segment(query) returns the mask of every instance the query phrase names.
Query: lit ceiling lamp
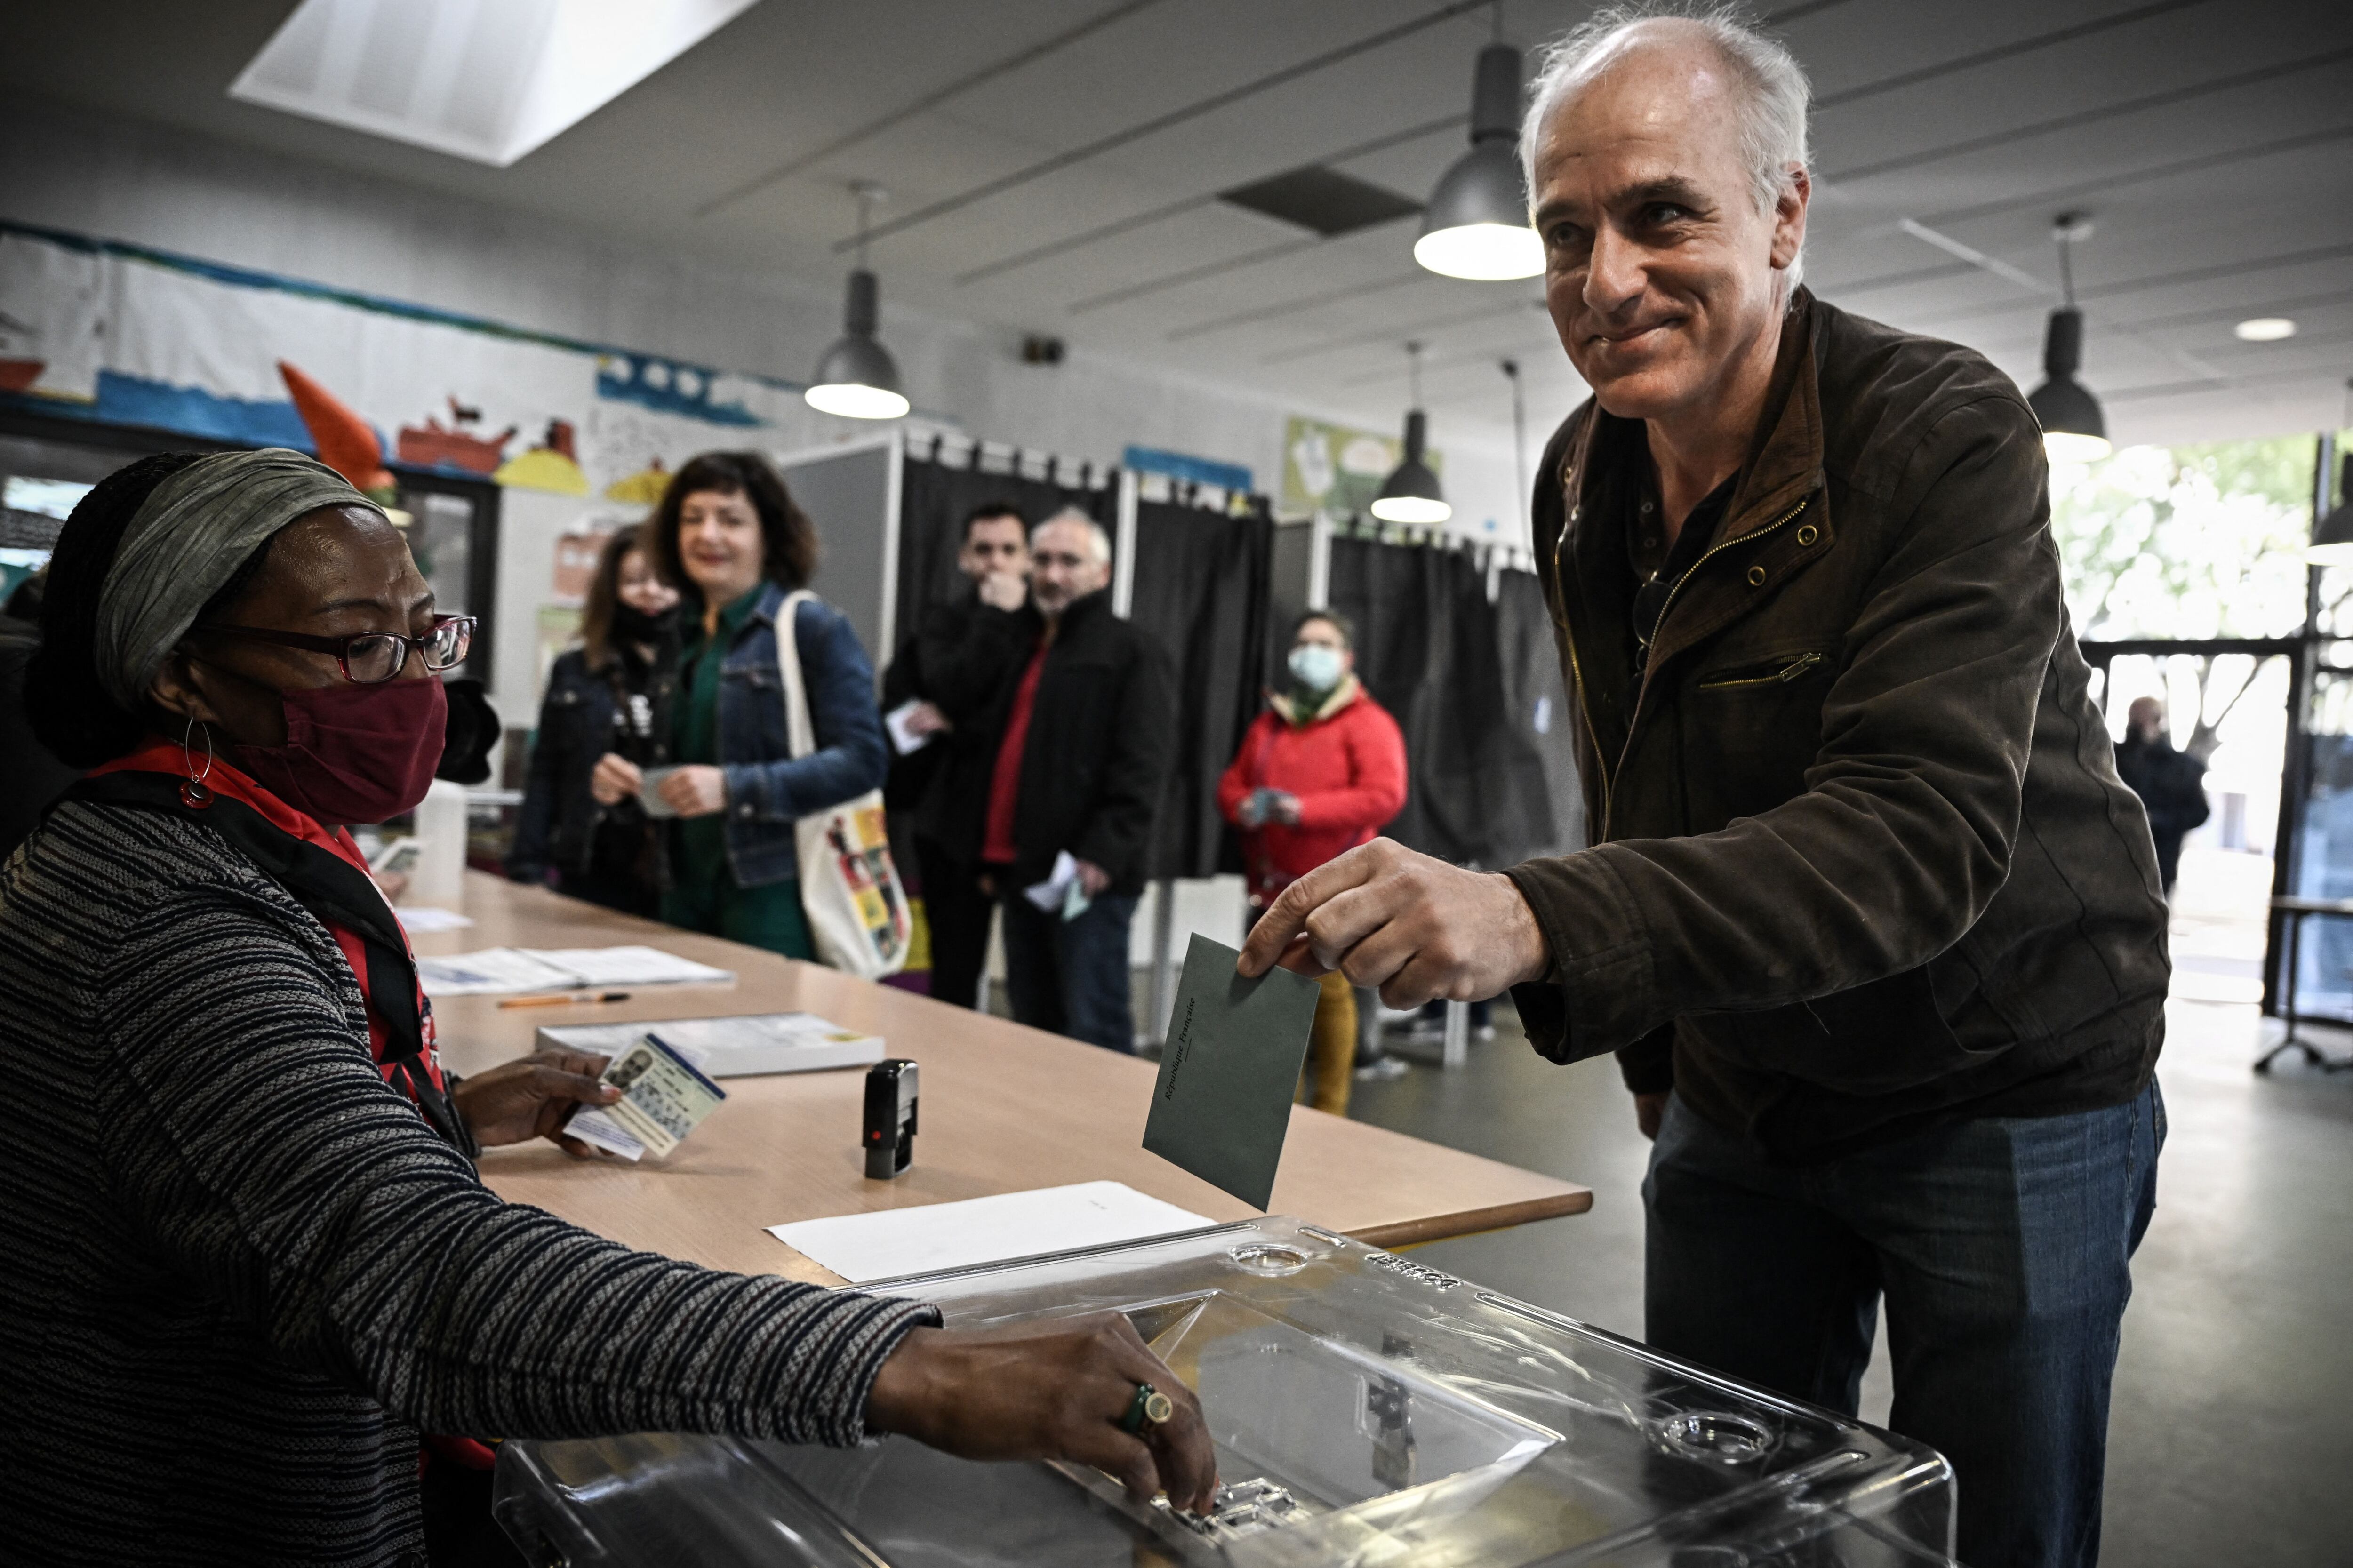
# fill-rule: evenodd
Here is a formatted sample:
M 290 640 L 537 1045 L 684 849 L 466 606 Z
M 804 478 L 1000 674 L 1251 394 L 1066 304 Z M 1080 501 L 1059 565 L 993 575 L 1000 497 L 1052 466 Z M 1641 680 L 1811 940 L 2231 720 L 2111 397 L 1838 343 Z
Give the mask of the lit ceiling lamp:
M 2234 335 L 2242 342 L 2263 342 L 2282 341 L 2294 336 L 2298 329 L 2295 321 L 2280 317 L 2258 317 L 2238 321 L 2233 328 Z
M 1421 405 L 1419 371 L 1421 343 L 1409 342 L 1411 405 L 1406 419 L 1401 462 L 1388 474 L 1369 510 L 1376 518 L 1389 522 L 1429 524 L 1443 523 L 1451 517 L 1451 508 L 1444 500 L 1438 478 L 1424 459 L 1427 423 Z
M 2071 246 L 2094 232 L 2088 216 L 2065 213 L 2055 221 L 2052 237 L 2058 242 L 2063 286 L 2063 305 L 2050 315 L 2044 350 L 2045 380 L 2027 399 L 2042 427 L 2047 456 L 2054 462 L 2088 463 L 2106 458 L 2114 448 L 2105 435 L 2104 414 L 2094 395 L 2075 378 L 2082 361 L 2084 319 L 2073 298 Z
M 2340 471 L 2339 503 L 2316 524 L 2306 555 L 2307 563 L 2315 566 L 2353 567 L 2353 454 L 2347 455 Z M 2348 380 L 2345 426 L 2353 426 L 2353 380 Z
M 1521 51 L 1498 40 L 1481 51 L 1475 67 L 1470 149 L 1440 179 L 1428 203 L 1413 257 L 1421 267 L 1441 275 L 1473 280 L 1504 280 L 1537 276 L 1545 269 L 1542 241 L 1529 224 L 1527 197 L 1517 149 L 1522 91 Z M 1495 27 L 1502 27 L 1499 4 Z
M 878 340 L 879 290 L 876 277 L 867 267 L 867 235 L 871 204 L 886 197 L 881 188 L 869 182 L 856 182 L 850 187 L 860 205 L 856 268 L 849 274 L 844 335 L 827 350 L 805 395 L 807 404 L 824 413 L 856 418 L 888 419 L 904 416 L 911 409 L 893 358 Z

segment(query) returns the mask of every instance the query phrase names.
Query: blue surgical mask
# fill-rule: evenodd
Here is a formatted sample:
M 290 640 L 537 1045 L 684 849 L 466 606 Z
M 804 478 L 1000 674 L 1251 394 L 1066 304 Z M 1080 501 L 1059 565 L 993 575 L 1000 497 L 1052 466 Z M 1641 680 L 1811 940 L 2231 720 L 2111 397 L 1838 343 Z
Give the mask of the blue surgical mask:
M 1343 676 L 1343 656 L 1338 649 L 1320 644 L 1303 644 L 1294 647 L 1289 655 L 1288 667 L 1294 679 L 1307 690 L 1318 692 L 1327 691 L 1336 687 Z

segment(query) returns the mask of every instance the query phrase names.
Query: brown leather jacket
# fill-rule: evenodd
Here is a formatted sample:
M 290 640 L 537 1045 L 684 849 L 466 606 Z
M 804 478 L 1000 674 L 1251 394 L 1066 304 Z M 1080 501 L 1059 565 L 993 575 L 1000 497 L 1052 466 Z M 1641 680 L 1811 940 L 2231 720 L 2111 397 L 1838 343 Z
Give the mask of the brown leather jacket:
M 2053 1114 L 2123 1102 L 2147 1084 L 2160 1046 L 2169 968 L 2164 908 L 2144 808 L 2120 783 L 2063 600 L 2038 425 L 2013 384 L 1974 352 L 1848 315 L 1797 291 L 1758 436 L 1714 545 L 1669 595 L 1637 694 L 1625 521 L 1643 475 L 1644 426 L 1583 405 L 1549 444 L 1534 501 L 1534 548 L 1577 716 L 1573 721 L 1594 848 L 1512 869 L 1556 955 L 1553 981 L 1514 994 L 1536 1049 L 1562 1062 L 1616 1049 L 1636 1090 L 1674 1089 L 1694 1110 L 1791 1162 L 1826 1159 L 1957 1117 Z

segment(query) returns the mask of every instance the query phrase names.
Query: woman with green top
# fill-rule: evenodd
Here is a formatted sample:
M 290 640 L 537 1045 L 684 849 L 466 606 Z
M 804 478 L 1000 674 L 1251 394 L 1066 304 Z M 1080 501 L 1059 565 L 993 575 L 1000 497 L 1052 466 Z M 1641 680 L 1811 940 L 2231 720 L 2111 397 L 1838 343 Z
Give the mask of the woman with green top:
M 815 528 L 772 465 L 757 452 L 706 453 L 688 461 L 673 479 L 647 531 L 656 567 L 682 590 L 682 652 L 670 716 L 670 755 L 680 764 L 657 777 L 652 796 L 672 816 L 660 917 L 667 922 L 807 960 L 816 956 L 800 900 L 795 825 L 799 819 L 881 786 L 889 757 L 869 658 L 846 617 L 813 597 L 799 603 L 792 626 L 817 749 L 792 759 L 776 640 L 784 600 L 812 577 L 818 554 Z M 617 780 L 631 794 L 644 788 L 640 775 Z

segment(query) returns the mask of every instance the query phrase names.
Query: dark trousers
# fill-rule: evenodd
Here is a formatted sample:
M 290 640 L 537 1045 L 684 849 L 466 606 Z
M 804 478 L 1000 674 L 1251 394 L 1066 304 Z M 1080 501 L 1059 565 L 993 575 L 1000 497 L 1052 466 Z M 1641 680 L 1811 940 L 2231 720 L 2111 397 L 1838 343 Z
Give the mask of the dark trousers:
M 2163 1102 L 2154 1083 L 2125 1106 L 2047 1118 L 1986 1119 L 1955 1123 L 1821 1165 L 1777 1167 L 1751 1144 L 1670 1100 L 1643 1186 L 1647 1222 L 1646 1336 L 1659 1349 L 1852 1416 L 1884 1294 L 1894 1384 L 1891 1427 L 1945 1454 L 1957 1472 L 1959 1561 L 2016 1568 L 2088 1568 L 2097 1561 L 2109 1390 L 2130 1283 L 2128 1262 L 2153 1213 L 2157 1157 L 2166 1134 Z
M 961 860 L 937 842 L 919 837 L 915 846 L 931 947 L 930 996 L 968 1008 L 976 1006 L 995 901 L 980 889 L 978 866 Z
M 1130 927 L 1138 898 L 1104 893 L 1074 920 L 1064 921 L 1059 911 L 1041 911 L 1016 889 L 1001 898 L 1008 996 L 1016 1021 L 1124 1053 L 1134 1050 L 1129 959 Z

